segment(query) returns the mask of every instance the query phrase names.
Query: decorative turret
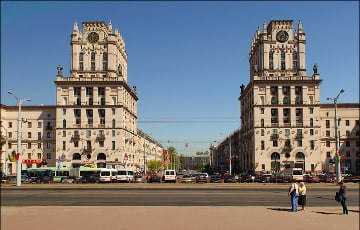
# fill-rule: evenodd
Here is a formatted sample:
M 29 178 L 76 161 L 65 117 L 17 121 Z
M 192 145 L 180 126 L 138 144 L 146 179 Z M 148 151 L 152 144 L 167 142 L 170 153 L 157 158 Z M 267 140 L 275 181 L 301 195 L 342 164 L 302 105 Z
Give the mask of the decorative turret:
M 73 33 L 79 33 L 77 22 L 75 21 L 73 29 Z
M 298 32 L 301 33 L 302 33 L 302 24 L 300 19 L 299 21 L 298 28 Z
M 119 33 L 117 26 L 116 25 L 115 31 L 115 35 L 118 35 Z
M 112 26 L 111 19 L 108 26 L 108 28 L 110 32 L 111 35 L 112 33 Z

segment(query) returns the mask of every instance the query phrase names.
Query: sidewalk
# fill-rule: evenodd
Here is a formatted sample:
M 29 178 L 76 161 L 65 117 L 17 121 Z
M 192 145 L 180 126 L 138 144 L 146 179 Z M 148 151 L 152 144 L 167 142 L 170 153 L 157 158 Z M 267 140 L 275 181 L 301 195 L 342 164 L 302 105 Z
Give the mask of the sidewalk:
M 336 230 L 340 229 L 353 230 L 359 230 L 359 207 L 349 207 L 349 215 L 340 215 L 342 209 L 340 205 L 337 207 L 313 207 L 309 208 L 305 211 L 301 211 L 294 213 L 288 211 L 289 207 L 200 207 L 169 207 L 165 206 L 147 207 L 129 207 L 123 206 L 119 207 L 115 206 L 99 207 L 92 206 L 82 207 L 67 206 L 49 207 L 44 206 L 38 207 L 33 206 L 25 207 L 1 207 L 1 229 L 6 230 L 18 230 L 22 229 L 31 230 L 57 230 L 76 229 L 99 230 L 179 230 L 222 230 L 234 229 L 265 230 L 269 229 L 284 230 L 310 229 L 323 230 Z

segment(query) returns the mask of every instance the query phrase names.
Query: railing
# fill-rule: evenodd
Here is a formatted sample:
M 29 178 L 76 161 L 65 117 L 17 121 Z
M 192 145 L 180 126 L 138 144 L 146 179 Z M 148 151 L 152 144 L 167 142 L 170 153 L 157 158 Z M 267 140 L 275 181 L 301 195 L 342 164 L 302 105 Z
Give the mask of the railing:
M 303 138 L 302 134 L 296 134 L 295 139 L 302 139 Z
M 283 148 L 284 151 L 291 151 L 292 149 L 291 145 L 285 145 Z
M 45 130 L 52 130 L 53 129 L 52 126 L 47 126 L 46 125 Z
M 74 135 L 70 138 L 74 141 L 76 141 L 80 140 L 80 135 Z
M 271 140 L 277 140 L 279 138 L 278 134 L 272 134 L 270 137 Z
M 91 153 L 92 151 L 92 150 L 91 146 L 86 146 L 86 148 L 85 146 L 83 151 L 86 153 Z
M 104 140 L 105 140 L 105 135 L 103 134 L 99 134 L 96 139 L 101 141 Z

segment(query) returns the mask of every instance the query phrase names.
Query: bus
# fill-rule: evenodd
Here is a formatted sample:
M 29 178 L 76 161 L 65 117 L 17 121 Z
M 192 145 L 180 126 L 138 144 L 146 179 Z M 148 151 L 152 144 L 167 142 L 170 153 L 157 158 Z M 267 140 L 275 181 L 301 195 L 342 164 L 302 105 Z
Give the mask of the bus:
M 301 168 L 286 168 L 283 171 L 283 173 L 285 176 L 289 176 L 291 180 L 294 179 L 296 179 L 296 181 L 303 181 L 304 179 L 303 173 L 303 169 Z

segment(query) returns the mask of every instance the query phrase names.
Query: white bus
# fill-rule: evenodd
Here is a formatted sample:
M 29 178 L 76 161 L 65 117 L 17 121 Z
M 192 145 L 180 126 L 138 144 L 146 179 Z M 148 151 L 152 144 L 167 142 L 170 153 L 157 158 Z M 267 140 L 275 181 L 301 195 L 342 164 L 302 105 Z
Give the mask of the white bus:
M 100 175 L 100 182 L 116 182 L 117 180 L 117 170 L 115 169 L 111 169 L 103 168 L 102 170 L 101 168 Z
M 286 176 L 290 176 L 291 180 L 294 179 L 296 179 L 296 181 L 303 181 L 304 179 L 303 173 L 303 169 L 301 168 L 286 168 L 283 170 L 283 174 Z
M 117 182 L 126 182 L 131 183 L 129 182 L 134 182 L 134 174 L 133 170 L 124 168 L 125 169 L 118 169 L 117 172 L 116 179 L 117 177 Z

